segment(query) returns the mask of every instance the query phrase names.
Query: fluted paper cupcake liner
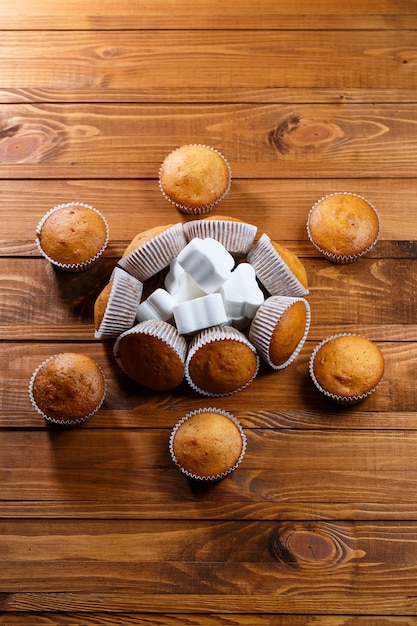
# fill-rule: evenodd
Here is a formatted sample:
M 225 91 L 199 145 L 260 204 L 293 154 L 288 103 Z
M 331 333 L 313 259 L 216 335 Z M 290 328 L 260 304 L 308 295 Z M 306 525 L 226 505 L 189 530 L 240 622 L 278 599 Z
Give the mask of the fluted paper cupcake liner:
M 374 387 L 363 394 L 352 396 L 341 396 L 330 392 L 323 388 L 317 380 L 314 371 L 314 362 L 318 352 L 322 346 L 331 340 L 346 336 L 358 336 L 354 333 L 340 333 L 328 337 L 319 343 L 312 352 L 309 362 L 309 374 L 317 390 L 321 392 L 326 397 L 336 403 L 346 405 L 352 405 L 360 402 L 375 392 L 380 385 L 384 377 L 382 377 Z
M 249 332 L 249 339 L 256 348 L 263 359 L 272 369 L 277 370 L 283 369 L 292 363 L 298 355 L 302 348 L 306 340 L 310 328 L 311 312 L 309 303 L 304 298 L 283 296 L 271 296 L 259 307 L 252 321 Z M 306 323 L 303 336 L 297 345 L 290 357 L 283 363 L 279 365 L 274 364 L 270 358 L 270 341 L 280 317 L 296 302 L 301 302 L 305 305 L 306 311 Z
M 67 420 L 63 419 L 61 420 L 48 416 L 38 405 L 34 397 L 33 390 L 34 383 L 37 375 L 43 366 L 57 355 L 52 355 L 40 363 L 32 375 L 29 384 L 29 397 L 32 405 L 37 412 L 49 423 L 57 426 L 72 427 L 80 426 L 90 419 L 94 415 L 97 413 L 103 404 L 106 396 L 107 383 L 101 368 L 98 366 L 103 375 L 104 387 L 103 395 L 101 400 L 93 410 L 83 417 L 73 420 Z
M 225 197 L 228 193 L 230 189 L 232 181 L 232 174 L 230 165 L 224 155 L 216 149 L 203 144 L 189 144 L 193 146 L 198 146 L 209 149 L 218 154 L 224 161 L 227 167 L 229 175 L 228 185 L 222 195 L 213 202 L 209 204 L 196 207 L 191 207 L 174 201 L 164 190 L 161 183 L 160 177 L 162 165 L 160 167 L 158 176 L 159 186 L 162 195 L 181 212 L 185 214 L 194 215 L 205 214 L 211 212 Z
M 353 192 L 333 192 L 335 193 L 326 194 L 318 200 L 315 203 L 310 209 L 307 220 L 307 235 L 312 245 L 325 257 L 332 262 L 340 264 L 349 264 L 354 262 L 367 254 L 374 248 L 380 237 L 381 229 L 381 222 L 379 214 L 373 203 L 363 196 Z M 359 198 L 368 204 L 374 211 L 378 221 L 378 232 L 375 239 L 366 249 L 355 255 L 340 255 L 332 253 L 320 247 L 313 239 L 309 228 L 310 216 L 320 202 L 330 197 L 336 196 L 339 195 L 350 195 Z
M 109 239 L 109 228 L 107 220 L 101 212 L 91 205 L 80 202 L 74 201 L 57 205 L 50 209 L 42 218 L 39 222 L 36 229 L 36 244 L 39 251 L 42 256 L 53 265 L 63 271 L 72 272 L 80 272 L 88 269 L 102 256 L 108 245 Z M 46 254 L 41 245 L 39 237 L 43 226 L 48 217 L 53 213 L 61 209 L 70 207 L 72 206 L 81 206 L 89 209 L 93 211 L 101 217 L 105 226 L 106 232 L 106 237 L 105 242 L 100 250 L 91 258 L 86 261 L 72 264 L 60 263 Z
M 113 282 L 109 298 L 104 315 L 99 327 L 95 332 L 95 339 L 115 338 L 133 326 L 135 321 L 137 307 L 141 298 L 143 290 L 143 283 L 121 268 L 115 267 L 109 280 Z
M 247 438 L 239 421 L 229 412 L 216 408 L 209 407 L 198 409 L 189 413 L 180 420 L 174 427 L 171 433 L 169 441 L 169 449 L 171 458 L 174 463 L 179 469 L 183 473 L 189 478 L 199 481 L 208 482 L 218 482 L 236 470 L 240 464 L 246 452 L 247 444 Z M 218 413 L 230 419 L 237 427 L 241 436 L 242 442 L 242 449 L 239 457 L 235 464 L 225 471 L 216 475 L 206 476 L 202 476 L 189 472 L 179 464 L 175 455 L 173 447 L 176 434 L 181 425 L 191 417 L 203 413 Z
M 231 326 L 214 326 L 207 329 L 202 330 L 194 337 L 190 343 L 185 364 L 185 378 L 192 389 L 198 393 L 206 396 L 217 397 L 222 397 L 234 394 L 246 388 L 256 377 L 258 373 L 260 363 L 259 356 L 256 349 L 244 335 L 238 330 Z M 256 356 L 256 369 L 251 379 L 239 388 L 235 390 L 223 393 L 215 393 L 204 390 L 195 384 L 190 374 L 189 369 L 191 360 L 198 350 L 209 343 L 223 340 L 233 340 L 242 343 L 250 348 Z
M 119 260 L 118 265 L 123 269 L 141 281 L 144 281 L 153 276 L 169 265 L 172 260 L 176 257 L 187 244 L 182 223 L 177 223 L 147 241 Z
M 205 219 L 193 220 L 184 224 L 184 231 L 188 241 L 197 237 L 202 239 L 209 237 L 217 240 L 232 254 L 241 256 L 245 256 L 252 247 L 257 230 L 257 227 L 248 223 L 229 220 L 214 219 Z
M 120 335 L 115 342 L 113 349 L 113 353 L 116 361 L 121 369 L 130 377 L 131 377 L 124 367 L 119 355 L 119 346 L 122 339 L 128 335 L 140 333 L 154 337 L 166 343 L 170 348 L 174 350 L 182 362 L 185 362 L 188 346 L 186 340 L 178 332 L 176 328 L 167 322 L 160 320 L 147 320 L 137 324 Z
M 257 277 L 271 295 L 280 295 L 303 296 L 307 295 L 308 291 L 297 278 L 279 254 L 272 244 L 268 235 L 264 233 L 249 253 L 246 261 L 254 267 Z

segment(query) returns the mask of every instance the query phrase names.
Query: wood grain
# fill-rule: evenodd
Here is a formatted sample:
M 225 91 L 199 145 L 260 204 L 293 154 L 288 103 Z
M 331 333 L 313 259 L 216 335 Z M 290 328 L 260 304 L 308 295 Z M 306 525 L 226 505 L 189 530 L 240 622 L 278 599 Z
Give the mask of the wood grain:
M 255 4 L 249 0 L 241 0 L 238 6 L 216 0 L 201 0 L 196 11 L 195 3 L 190 0 L 176 0 L 174 12 L 164 1 L 155 0 L 151 3 L 139 0 L 132 5 L 131 0 L 91 0 L 87 3 L 82 0 L 73 0 L 56 10 L 56 4 L 51 0 L 37 0 L 35 4 L 30 0 L 3 0 L 0 9 L 3 29 L 29 30 L 33 28 L 44 30 L 58 29 L 71 30 L 92 30 L 135 29 L 142 30 L 158 28 L 167 29 L 214 29 L 225 28 L 230 30 L 275 28 L 282 29 L 302 28 L 309 29 L 325 29 L 329 28 L 387 30 L 395 28 L 411 29 L 416 27 L 415 7 L 412 0 L 403 1 L 399 7 L 388 0 L 351 0 L 348 5 L 341 7 L 330 0 L 319 0 L 313 5 L 307 0 L 283 0 L 278 4 L 273 0 L 260 0 Z
M 228 158 L 235 178 L 324 178 L 415 177 L 417 170 L 417 115 L 413 105 L 345 106 L 317 105 L 181 105 L 44 105 L 5 105 L 0 138 L 0 178 L 157 178 L 160 165 L 167 153 L 182 143 L 202 143 L 219 149 Z
M 417 132 L 417 13 L 415 0 L 351 0 L 347 3 L 322 0 L 201 1 L 77 0 L 57 4 L 54 0 L 1 0 L 0 13 L 0 624 L 38 626 L 148 625 L 245 626 L 417 626 L 417 460 L 417 395 L 415 381 L 417 358 Z M 292 366 L 275 373 L 262 364 L 256 380 L 239 394 L 213 399 L 199 396 L 184 382 L 166 395 L 146 390 L 127 378 L 113 359 L 113 341 L 94 340 L 93 305 L 126 246 L 137 233 L 152 227 L 191 219 L 178 212 L 159 192 L 158 169 L 167 152 L 184 143 L 203 143 L 218 148 L 227 158 L 234 173 L 230 192 L 215 212 L 248 221 L 299 256 L 307 270 L 312 321 L 307 340 Z M 45 357 L 64 350 L 87 353 L 101 365 L 108 385 L 104 407 L 80 429 L 51 429 L 31 405 L 27 388 L 33 371 Z M 248 438 L 248 448 L 240 467 L 222 482 L 207 486 L 188 482 L 169 459 L 168 439 L 174 424 L 190 410 L 213 405 L 236 414 Z M 314 387 L 307 372 L 311 353 L 321 338 L 340 332 L 357 332 L 378 343 L 387 363 L 381 387 L 363 403 L 345 408 L 325 400 Z M 367 197 L 378 209 L 382 226 L 380 240 L 369 255 L 350 265 L 334 265 L 319 254 L 306 237 L 306 218 L 316 199 L 335 191 L 351 191 Z M 35 243 L 36 225 L 50 207 L 75 199 L 102 210 L 110 226 L 110 244 L 92 270 L 79 274 L 59 273 L 40 255 Z M 163 274 L 150 280 L 147 290 L 161 283 Z

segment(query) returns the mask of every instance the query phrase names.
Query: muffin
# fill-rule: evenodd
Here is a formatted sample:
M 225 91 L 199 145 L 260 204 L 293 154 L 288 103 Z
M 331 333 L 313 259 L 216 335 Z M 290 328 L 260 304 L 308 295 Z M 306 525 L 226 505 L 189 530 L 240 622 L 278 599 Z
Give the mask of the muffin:
M 80 271 L 88 269 L 102 255 L 108 244 L 109 238 L 109 231 L 107 223 L 103 215 L 95 208 L 86 204 L 77 202 L 70 202 L 53 207 L 42 219 L 37 226 L 36 235 L 36 243 L 41 254 L 56 267 L 66 271 Z
M 351 404 L 361 401 L 374 392 L 381 382 L 384 372 L 384 358 L 378 346 L 369 340 L 358 335 L 352 334 L 339 334 L 326 339 L 317 346 L 311 355 L 309 367 L 310 375 L 317 389 L 327 397 L 339 403 Z
M 94 306 L 94 315 L 95 337 L 97 339 L 115 338 L 133 326 L 135 322 L 136 313 L 143 291 L 143 283 L 120 268 L 116 267 L 113 272 L 108 283 L 102 290 L 96 299 Z
M 206 481 L 217 481 L 225 477 L 237 468 L 245 454 L 247 442 L 246 437 L 239 423 L 233 415 L 229 413 L 216 408 L 203 408 L 190 413 L 180 420 L 172 431 L 169 442 L 169 447 L 172 460 L 186 476 L 195 480 Z
M 210 147 L 199 144 L 193 144 L 179 147 L 166 156 L 159 170 L 159 184 L 162 194 L 183 213 L 190 214 L 202 214 L 210 212 L 225 196 L 230 189 L 231 181 L 231 172 L 230 167 L 223 155 L 218 151 Z
M 354 261 L 366 254 L 375 246 L 380 234 L 380 220 L 376 208 L 366 199 L 356 193 L 334 193 L 325 196 L 316 202 L 309 212 L 307 223 L 307 233 L 312 244 L 328 259 L 337 263 L 349 263 Z
M 250 343 L 243 333 L 231 326 L 214 326 L 197 333 L 190 343 L 185 366 L 185 376 L 190 386 L 199 393 L 209 396 L 223 396 L 235 393 L 247 387 L 257 375 L 259 367 L 259 357 L 254 346 Z
M 114 346 L 114 355 L 118 364 L 127 375 L 135 381 L 145 387 L 155 391 L 168 391 L 178 386 L 184 378 L 184 365 L 187 349 L 187 343 L 174 326 L 162 320 L 148 320 L 139 323 L 121 335 L 117 340 Z
M 285 247 L 278 243 L 271 240 L 268 235 L 264 233 L 257 242 L 248 255 L 247 260 L 254 268 L 258 278 L 265 288 L 271 295 L 304 296 L 308 294 L 308 280 L 306 271 L 304 266 L 298 257 Z
M 183 228 L 188 241 L 196 237 L 203 239 L 207 237 L 215 239 L 221 243 L 225 247 L 228 252 L 237 257 L 242 257 L 247 255 L 253 244 L 257 231 L 257 227 L 251 224 L 245 222 L 237 218 L 217 216 L 218 215 L 195 220 L 184 223 Z
M 182 224 L 178 223 L 173 225 L 158 226 L 138 234 L 127 247 L 118 263 L 120 267 L 142 282 L 153 276 L 165 268 L 169 266 L 172 261 L 186 245 L 186 241 Z
M 305 342 L 310 327 L 310 306 L 304 298 L 295 298 L 284 296 L 271 296 L 259 307 L 251 323 L 249 331 L 249 339 L 257 349 L 259 354 L 270 367 L 276 370 L 285 368 L 296 358 Z
M 53 355 L 39 365 L 32 376 L 29 386 L 29 393 L 32 404 L 35 408 L 49 423 L 62 426 L 77 426 L 91 418 L 100 408 L 105 398 L 106 386 L 105 379 L 101 369 L 95 361 L 85 354 L 67 352 Z

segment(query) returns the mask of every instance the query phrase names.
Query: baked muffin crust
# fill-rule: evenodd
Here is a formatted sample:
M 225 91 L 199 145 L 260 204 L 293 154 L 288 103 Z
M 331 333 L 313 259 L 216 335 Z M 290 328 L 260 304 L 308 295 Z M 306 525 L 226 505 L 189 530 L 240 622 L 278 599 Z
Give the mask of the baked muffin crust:
M 63 206 L 52 212 L 45 220 L 38 234 L 39 243 L 45 254 L 57 263 L 70 265 L 84 263 L 96 256 L 107 242 L 107 230 L 105 222 L 99 213 L 92 209 L 80 204 L 72 204 L 68 206 Z
M 227 191 L 230 183 L 230 174 L 228 166 L 224 158 L 214 149 L 200 145 L 186 145 L 178 148 L 166 156 L 160 168 L 159 177 L 161 189 L 170 200 L 180 206 L 192 209 L 197 209 L 209 206 L 218 201 Z
M 189 473 L 197 476 L 206 477 L 217 476 L 227 471 L 235 465 L 239 459 L 242 452 L 243 444 L 242 436 L 236 424 L 230 419 L 220 413 L 206 411 L 208 412 L 197 413 L 191 416 L 182 423 L 177 430 L 173 442 L 173 451 L 177 464 Z
M 377 345 L 369 340 L 358 335 L 342 335 L 330 339 L 322 344 L 316 352 L 312 365 L 312 371 L 317 382 L 321 388 L 331 394 L 342 397 L 359 397 L 372 391 L 382 378 L 384 371 L 384 358 L 381 351 Z
M 61 353 L 51 357 L 41 365 L 33 381 L 32 390 L 33 398 L 37 406 L 47 417 L 60 422 L 83 420 L 93 412 L 101 405 L 105 391 L 105 381 L 101 369 L 89 356 L 78 353 Z
M 305 304 L 300 301 L 296 301 L 282 314 L 275 327 L 271 337 L 269 349 L 269 355 L 271 362 L 275 365 L 280 365 L 286 362 L 291 356 L 304 336 L 307 320 L 307 310 Z

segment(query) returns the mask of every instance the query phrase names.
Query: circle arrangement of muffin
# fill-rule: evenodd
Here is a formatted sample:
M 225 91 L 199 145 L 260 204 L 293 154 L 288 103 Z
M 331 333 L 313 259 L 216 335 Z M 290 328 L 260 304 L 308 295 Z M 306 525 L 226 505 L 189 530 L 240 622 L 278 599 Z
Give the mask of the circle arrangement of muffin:
M 155 391 L 168 391 L 178 386 L 184 378 L 184 365 L 187 349 L 186 340 L 178 332 L 176 328 L 167 322 L 160 320 L 148 320 L 139 323 L 120 335 L 114 344 L 114 356 L 121 369 L 131 378 L 143 386 Z
M 308 280 L 306 271 L 304 266 L 297 256 L 279 243 L 272 241 L 265 232 L 259 239 L 249 253 L 246 260 L 253 266 L 259 279 L 267 291 L 272 295 L 303 296 L 308 295 Z
M 159 170 L 159 186 L 164 197 L 177 207 L 182 212 L 188 214 L 201 214 L 210 212 L 227 194 L 231 185 L 231 169 L 225 157 L 216 149 L 200 144 L 192 144 L 179 147 L 166 156 Z
M 196 334 L 190 343 L 185 366 L 185 376 L 190 386 L 199 393 L 209 396 L 223 396 L 233 394 L 247 387 L 257 375 L 259 367 L 259 357 L 255 348 L 241 331 L 233 327 L 220 325 L 205 329 Z
M 359 335 L 346 333 L 332 336 L 318 344 L 310 357 L 309 370 L 311 378 L 318 390 L 331 400 L 343 404 L 353 404 L 363 400 L 375 391 L 383 378 L 384 370 L 384 358 L 380 349 L 375 343 Z
M 143 291 L 143 283 L 139 281 L 119 267 L 115 267 L 108 283 L 99 294 L 94 305 L 94 315 L 95 337 L 97 339 L 115 338 L 133 326 L 135 321 L 136 313 Z
M 169 265 L 171 261 L 175 258 L 186 245 L 186 240 L 182 223 L 177 223 L 154 227 L 138 234 L 130 243 L 125 250 L 121 259 L 119 260 L 118 265 L 123 269 L 139 280 L 144 281 L 153 276 Z
M 242 461 L 246 450 L 247 440 L 243 430 L 237 419 L 231 414 L 216 408 L 205 408 L 191 412 L 180 420 L 172 431 L 169 442 L 169 448 L 172 460 L 183 473 L 191 479 L 208 482 L 221 480 L 236 469 Z
M 276 370 L 285 368 L 296 358 L 305 342 L 309 329 L 311 316 L 309 303 L 305 299 L 282 296 L 269 296 L 258 309 L 251 323 L 249 330 L 249 339 L 256 348 L 263 359 L 271 368 Z
M 36 243 L 41 254 L 51 263 L 62 270 L 75 272 L 86 270 L 101 257 L 108 244 L 109 238 L 109 230 L 107 222 L 103 215 L 92 206 L 78 202 L 70 202 L 54 206 L 40 221 L 36 230 Z
M 329 194 L 318 200 L 310 210 L 307 221 L 307 231 L 310 241 L 325 257 L 334 262 L 346 264 L 355 261 L 370 251 L 378 241 L 380 233 L 380 219 L 376 208 L 367 200 L 358 194 L 346 192 Z
M 245 222 L 237 218 L 215 215 L 186 222 L 183 226 L 186 237 L 188 241 L 196 237 L 203 239 L 207 237 L 212 238 L 218 241 L 225 247 L 228 252 L 237 257 L 246 256 L 252 247 L 257 231 L 257 226 Z
M 100 408 L 105 398 L 106 384 L 102 370 L 96 362 L 87 355 L 79 353 L 66 352 L 53 355 L 40 364 L 32 376 L 29 386 L 29 395 L 33 406 L 49 423 L 61 426 L 79 426 L 94 415 Z

